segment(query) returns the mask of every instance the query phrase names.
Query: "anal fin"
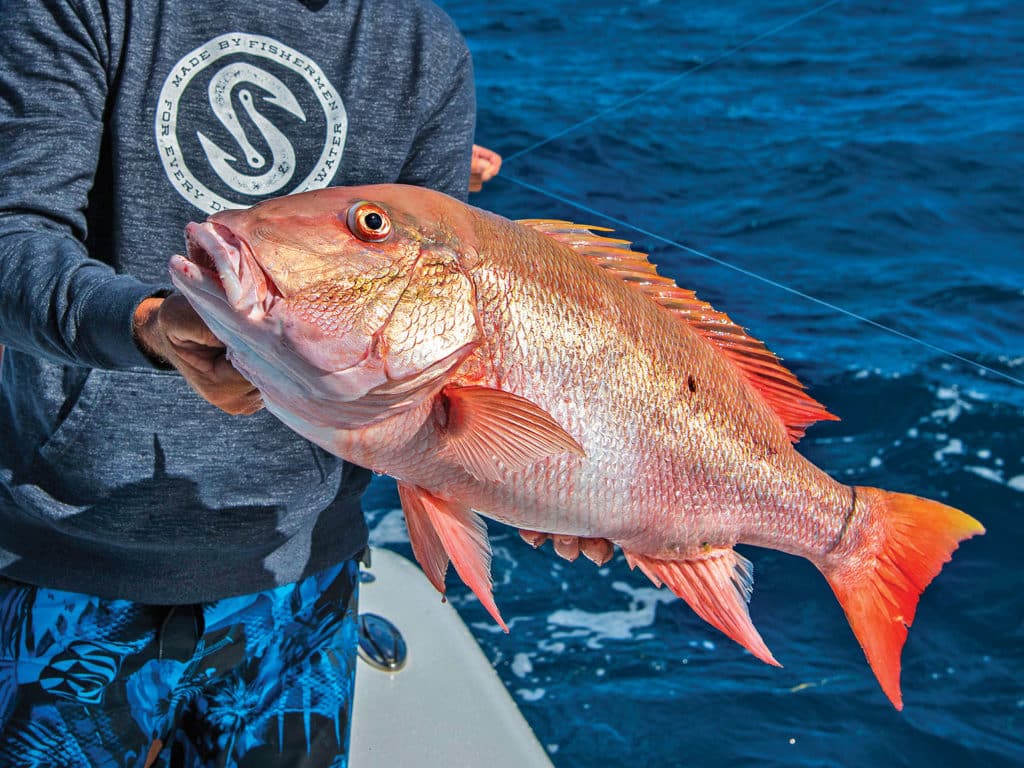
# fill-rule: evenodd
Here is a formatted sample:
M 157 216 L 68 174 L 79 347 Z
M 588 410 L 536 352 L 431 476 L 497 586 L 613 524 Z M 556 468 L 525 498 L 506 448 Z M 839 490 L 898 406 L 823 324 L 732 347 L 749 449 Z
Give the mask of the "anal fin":
M 775 666 L 781 666 L 775 659 L 751 621 L 747 605 L 753 588 L 752 563 L 730 548 L 712 549 L 700 557 L 686 560 L 665 560 L 624 551 L 629 567 L 638 567 L 657 586 L 664 584 L 676 595 L 686 601 L 698 616 L 714 626 L 745 648 L 758 659 Z
M 449 559 L 459 575 L 502 629 L 508 633 L 508 628 L 501 616 L 494 600 L 490 570 L 491 552 L 484 520 L 469 508 L 442 499 L 417 486 L 399 484 L 399 492 L 415 554 L 429 580 L 443 593 L 444 589 L 444 573 Z

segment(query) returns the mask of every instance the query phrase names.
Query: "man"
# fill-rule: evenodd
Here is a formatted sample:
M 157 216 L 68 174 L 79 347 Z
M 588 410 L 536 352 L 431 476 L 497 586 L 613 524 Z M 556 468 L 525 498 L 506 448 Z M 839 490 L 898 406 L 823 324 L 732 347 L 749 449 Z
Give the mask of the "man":
M 229 4 L 170 0 L 0 0 L 0 342 L 5 348 L 0 385 L 0 764 L 344 766 L 354 662 L 356 563 L 368 536 L 359 505 L 367 474 L 304 442 L 261 409 L 258 393 L 229 366 L 222 347 L 182 298 L 168 291 L 166 260 L 183 246 L 183 225 L 217 211 L 308 188 L 396 181 L 427 186 L 466 198 L 475 109 L 469 53 L 449 19 L 427 1 L 247 0 Z

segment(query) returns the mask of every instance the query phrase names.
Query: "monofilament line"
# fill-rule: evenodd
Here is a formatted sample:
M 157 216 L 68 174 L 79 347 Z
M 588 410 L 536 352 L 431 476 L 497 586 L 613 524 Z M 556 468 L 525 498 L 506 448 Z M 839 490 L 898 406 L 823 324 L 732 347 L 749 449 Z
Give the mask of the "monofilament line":
M 738 52 L 780 32 L 813 16 L 842 1 L 840 0 L 829 0 L 829 1 L 789 20 L 709 59 L 651 86 L 629 98 L 596 113 L 587 118 L 569 126 L 556 133 L 529 146 L 505 156 L 503 161 L 505 165 L 540 147 L 545 145 L 619 110 L 694 73 L 721 61 Z
M 662 243 L 682 250 L 793 295 L 934 351 L 1024 387 L 1024 381 L 1002 371 L 990 367 L 949 350 L 809 294 L 760 274 L 698 250 L 672 239 L 646 229 L 619 218 L 502 172 L 500 178 L 584 212 L 598 217 Z

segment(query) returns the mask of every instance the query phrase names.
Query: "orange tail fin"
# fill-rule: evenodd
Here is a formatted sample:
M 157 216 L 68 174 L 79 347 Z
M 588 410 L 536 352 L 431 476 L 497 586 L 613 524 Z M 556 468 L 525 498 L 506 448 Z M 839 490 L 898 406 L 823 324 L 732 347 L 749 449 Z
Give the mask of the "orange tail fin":
M 920 595 L 949 560 L 960 541 L 985 532 L 980 523 L 957 509 L 912 495 L 886 492 L 875 488 L 857 487 L 857 507 L 864 505 L 866 517 L 858 526 L 859 533 L 849 532 L 850 542 L 842 542 L 829 559 L 819 565 L 840 603 L 873 671 L 883 690 L 898 711 L 902 709 L 900 685 L 900 659 L 908 628 L 912 624 Z

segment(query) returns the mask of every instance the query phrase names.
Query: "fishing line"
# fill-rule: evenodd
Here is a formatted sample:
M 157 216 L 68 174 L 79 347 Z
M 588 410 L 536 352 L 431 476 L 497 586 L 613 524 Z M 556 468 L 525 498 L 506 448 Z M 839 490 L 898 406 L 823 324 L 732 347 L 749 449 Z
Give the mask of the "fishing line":
M 506 180 L 532 191 L 645 236 L 651 239 L 682 250 L 788 293 L 929 349 L 1024 387 L 1024 381 L 1005 372 L 988 366 L 949 350 L 809 294 L 747 269 L 706 253 L 654 232 L 551 191 L 522 180 L 503 172 L 498 178 Z
M 625 107 L 694 73 L 721 61 L 738 52 L 809 18 L 842 1 L 843 0 L 829 0 L 829 1 L 789 20 L 742 43 L 684 71 L 657 83 L 621 102 L 603 110 L 523 149 L 517 151 L 504 157 L 503 163 L 507 164 L 538 148 L 558 139 L 605 116 L 618 111 Z
M 677 248 L 771 286 L 891 334 L 1024 387 L 1024 380 L 965 357 L 959 354 L 774 280 L 628 222 L 522 180 L 503 172 L 500 177 L 532 191 L 641 234 L 652 239 Z M 842 0 L 830 0 L 822 4 L 678 74 L 659 82 L 632 96 L 525 148 L 506 156 L 503 161 L 507 164 L 582 127 L 586 126 L 684 78 L 805 20 L 839 3 Z

